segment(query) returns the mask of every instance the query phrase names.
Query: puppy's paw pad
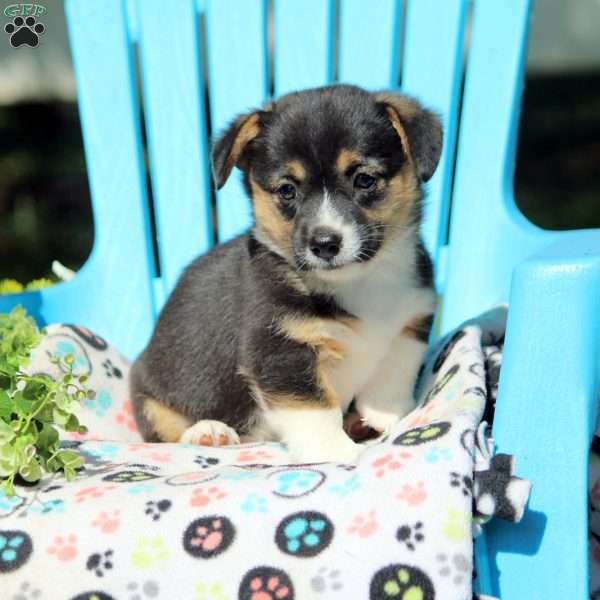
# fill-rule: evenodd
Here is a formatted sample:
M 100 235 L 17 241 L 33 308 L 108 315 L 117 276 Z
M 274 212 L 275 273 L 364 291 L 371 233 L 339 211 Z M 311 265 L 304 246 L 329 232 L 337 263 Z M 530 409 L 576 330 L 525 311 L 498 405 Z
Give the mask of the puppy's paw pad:
M 181 436 L 180 441 L 182 443 L 207 446 L 222 446 L 239 444 L 240 440 L 238 435 L 235 430 L 220 421 L 208 420 L 202 420 L 185 430 Z

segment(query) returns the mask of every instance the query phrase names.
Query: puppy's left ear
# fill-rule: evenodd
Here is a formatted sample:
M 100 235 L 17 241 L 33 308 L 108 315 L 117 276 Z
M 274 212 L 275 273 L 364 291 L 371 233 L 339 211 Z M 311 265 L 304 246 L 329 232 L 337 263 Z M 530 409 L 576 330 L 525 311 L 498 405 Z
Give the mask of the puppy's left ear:
M 212 159 L 213 175 L 216 183 L 217 189 L 221 189 L 226 182 L 234 166 L 238 166 L 243 170 L 247 167 L 245 156 L 249 143 L 259 135 L 262 127 L 261 120 L 264 111 L 256 111 L 238 117 L 231 123 L 213 146 Z
M 428 181 L 435 171 L 442 151 L 443 135 L 441 123 L 439 117 L 432 112 L 423 108 L 414 100 L 407 97 L 389 93 L 374 94 L 376 101 L 384 107 L 389 119 L 401 140 L 404 151 L 413 164 L 420 180 L 424 182 Z

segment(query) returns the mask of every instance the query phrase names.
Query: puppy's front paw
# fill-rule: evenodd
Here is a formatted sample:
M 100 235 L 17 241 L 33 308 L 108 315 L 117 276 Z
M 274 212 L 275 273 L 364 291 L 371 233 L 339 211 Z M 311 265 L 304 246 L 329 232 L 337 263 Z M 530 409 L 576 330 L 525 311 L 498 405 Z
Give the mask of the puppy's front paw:
M 290 455 L 294 463 L 320 463 L 324 462 L 343 463 L 355 463 L 363 448 L 345 436 L 342 438 L 331 440 L 323 440 L 316 443 L 313 441 L 307 441 L 307 447 L 294 447 L 290 446 Z
M 222 446 L 239 444 L 240 440 L 236 431 L 224 423 L 216 420 L 201 420 L 196 423 L 184 431 L 181 436 L 180 443 L 210 446 Z

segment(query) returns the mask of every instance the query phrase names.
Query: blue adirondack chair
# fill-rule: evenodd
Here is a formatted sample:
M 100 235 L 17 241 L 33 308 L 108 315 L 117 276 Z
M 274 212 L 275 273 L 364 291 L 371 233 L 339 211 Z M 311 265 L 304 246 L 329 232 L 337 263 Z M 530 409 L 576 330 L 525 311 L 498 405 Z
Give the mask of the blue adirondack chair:
M 400 87 L 443 115 L 446 142 L 438 172 L 430 183 L 424 237 L 437 265 L 437 286 L 443 298 L 442 332 L 502 301 L 511 303 L 495 428 L 499 449 L 517 455 L 520 474 L 535 483 L 529 510 L 520 526 L 491 525 L 477 555 L 483 591 L 500 592 L 504 600 L 587 598 L 587 454 L 593 427 L 600 370 L 600 232 L 547 232 L 528 222 L 516 207 L 511 186 L 531 0 L 375 0 L 169 0 L 68 0 L 66 6 L 94 213 L 95 239 L 92 255 L 73 281 L 30 294 L 0 298 L 0 312 L 22 303 L 42 322 L 77 322 L 99 332 L 131 358 L 145 345 L 159 310 L 185 264 L 214 245 L 207 122 L 215 133 L 237 113 L 261 104 L 270 95 L 339 81 L 359 84 L 369 89 L 387 89 Z M 219 242 L 247 228 L 251 216 L 239 182 L 235 176 L 215 198 Z M 142 101 L 147 138 L 158 256 L 154 256 L 142 134 Z M 463 52 L 468 15 L 472 7 L 469 53 Z

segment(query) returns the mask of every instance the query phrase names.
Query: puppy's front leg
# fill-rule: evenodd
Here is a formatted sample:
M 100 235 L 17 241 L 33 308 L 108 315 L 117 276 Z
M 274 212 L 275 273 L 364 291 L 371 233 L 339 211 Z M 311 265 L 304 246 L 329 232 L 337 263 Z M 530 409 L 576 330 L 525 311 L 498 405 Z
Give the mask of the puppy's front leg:
M 254 332 L 247 347 L 246 366 L 242 371 L 258 404 L 262 410 L 262 417 L 274 435 L 288 446 L 292 460 L 298 463 L 321 462 L 353 462 L 361 448 L 351 440 L 343 429 L 342 409 L 334 390 L 328 381 L 328 372 L 331 366 L 343 358 L 344 350 L 342 339 L 346 327 L 332 320 L 311 317 L 293 318 L 280 318 L 275 326 Z
M 288 448 L 293 462 L 298 463 L 337 462 L 354 462 L 360 452 L 360 446 L 352 441 L 344 431 L 342 425 L 342 412 L 340 408 L 329 408 L 307 405 L 306 408 L 274 408 L 267 410 L 265 416 L 271 428 L 276 431 Z
M 425 353 L 432 320 L 432 314 L 412 320 L 393 341 L 389 351 L 372 378 L 358 395 L 356 402 L 357 410 L 367 425 L 381 432 L 387 432 L 394 423 L 407 414 L 415 407 L 413 392 L 417 374 Z

